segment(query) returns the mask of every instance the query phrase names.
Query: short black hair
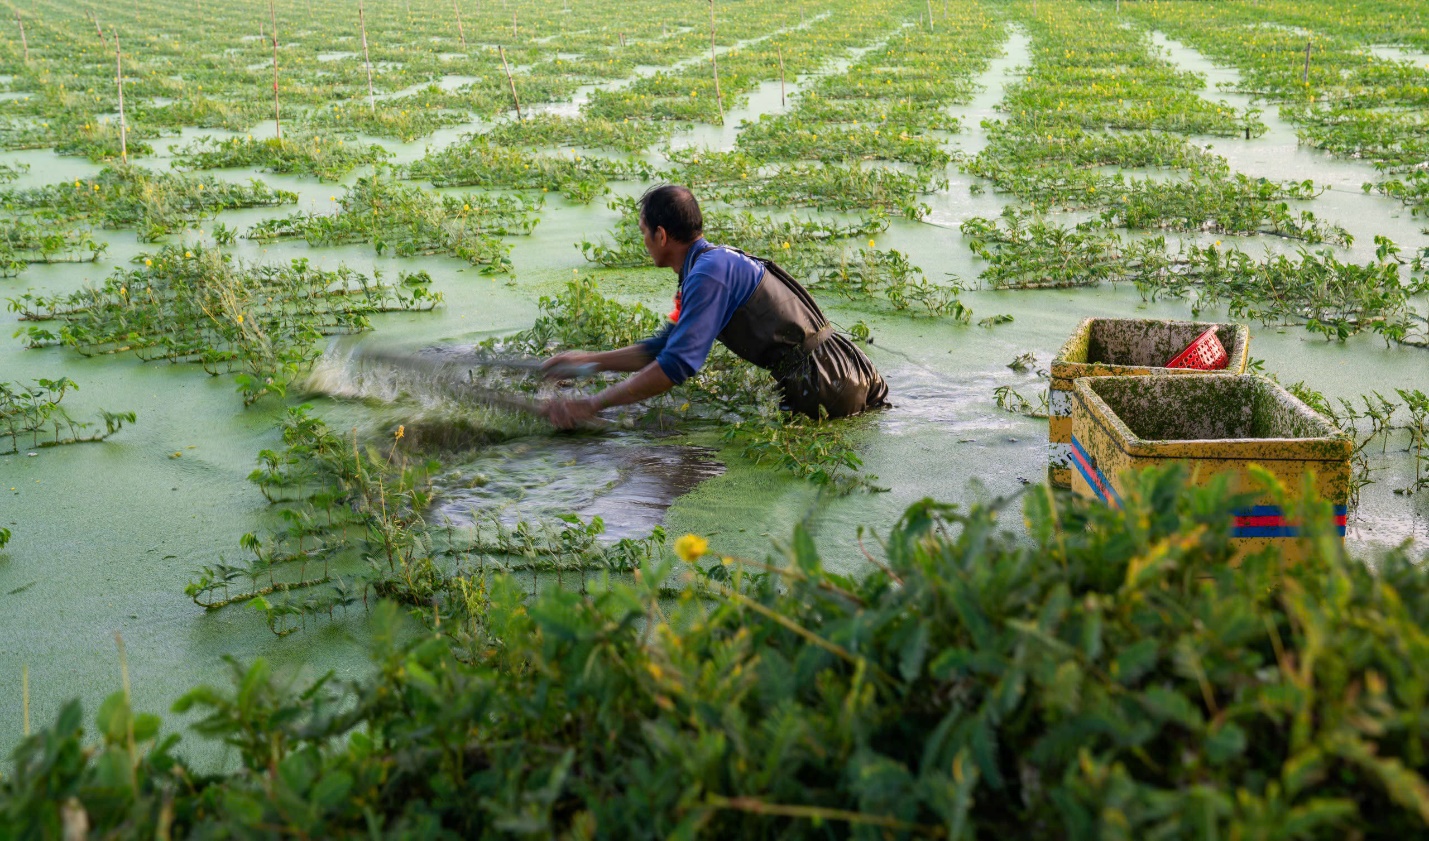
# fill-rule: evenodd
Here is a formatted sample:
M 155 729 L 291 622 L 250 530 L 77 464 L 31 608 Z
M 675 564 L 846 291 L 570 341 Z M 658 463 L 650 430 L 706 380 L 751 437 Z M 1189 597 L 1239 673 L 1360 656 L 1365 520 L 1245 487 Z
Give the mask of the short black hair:
M 703 234 L 703 219 L 697 200 L 687 187 L 670 184 L 661 184 L 647 190 L 639 199 L 640 217 L 651 232 L 662 226 L 670 238 L 681 243 L 691 243 Z

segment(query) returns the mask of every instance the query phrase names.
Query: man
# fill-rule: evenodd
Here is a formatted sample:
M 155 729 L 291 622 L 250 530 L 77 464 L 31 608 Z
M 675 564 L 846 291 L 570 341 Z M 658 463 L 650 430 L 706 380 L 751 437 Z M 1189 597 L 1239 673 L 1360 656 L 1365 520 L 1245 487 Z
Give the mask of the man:
M 701 369 L 716 338 L 741 358 L 770 371 L 782 389 L 784 408 L 814 417 L 841 417 L 886 405 L 887 386 L 867 358 L 848 338 L 835 333 L 807 291 L 777 265 L 728 247 L 712 245 L 703 238 L 702 213 L 690 189 L 663 184 L 647 191 L 639 202 L 639 224 L 646 247 L 656 266 L 672 268 L 679 280 L 671 320 L 654 337 L 627 347 L 603 352 L 567 351 L 551 357 L 544 364 L 547 369 L 558 364 L 595 365 L 599 370 L 632 372 L 636 374 L 589 397 L 547 402 L 543 412 L 553 424 L 564 429 L 582 425 L 604 408 L 644 401 L 678 385 Z

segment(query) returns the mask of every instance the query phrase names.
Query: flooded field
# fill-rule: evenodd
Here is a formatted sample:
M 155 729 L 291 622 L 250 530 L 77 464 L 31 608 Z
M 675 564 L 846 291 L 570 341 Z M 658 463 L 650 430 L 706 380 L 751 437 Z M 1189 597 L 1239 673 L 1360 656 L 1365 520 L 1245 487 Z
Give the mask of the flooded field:
M 265 659 L 292 680 L 367 674 L 370 607 L 424 551 L 441 570 L 505 567 L 533 591 L 632 571 L 688 533 L 706 537 L 714 554 L 764 560 L 802 524 L 834 573 L 858 577 L 872 570 L 859 527 L 885 535 L 906 507 L 926 497 L 965 506 L 1015 494 L 1046 479 L 1048 422 L 1037 409 L 1053 354 L 1082 319 L 1095 316 L 1247 322 L 1255 371 L 1321 394 L 1335 410 L 1377 391 L 1401 407 L 1364 452 L 1365 483 L 1348 518 L 1346 546 L 1367 563 L 1405 540 L 1429 548 L 1429 460 L 1408 392 L 1429 390 L 1429 320 L 1422 168 L 1320 135 L 1314 106 L 1276 93 L 1286 71 L 1239 61 L 1212 24 L 1128 5 L 887 3 L 718 3 L 716 67 L 704 7 L 662 21 L 654 3 L 470 4 L 473 8 L 388 3 L 366 11 L 366 45 L 344 3 L 278 4 L 273 21 L 240 3 L 217 2 L 208 22 L 175 1 L 142 13 L 100 9 L 99 25 L 123 33 L 129 162 L 119 160 L 113 47 L 80 12 L 58 3 L 21 4 L 29 45 L 6 44 L 0 135 L 7 226 L 39 225 L 68 244 L 57 252 L 19 245 L 0 290 L 0 384 L 72 379 L 62 406 L 74 420 L 97 422 L 101 410 L 135 415 L 102 441 L 48 447 L 54 428 L 1 438 L 0 524 L 10 538 L 0 549 L 0 743 L 8 747 L 75 697 L 90 711 L 121 684 L 118 633 L 136 709 L 164 710 L 195 683 L 225 680 L 222 656 Z M 705 203 L 710 237 L 794 266 L 837 327 L 854 332 L 889 384 L 892 407 L 811 431 L 768 417 L 734 361 L 648 412 L 610 412 L 614 431 L 559 434 L 541 420 L 360 377 L 345 349 L 365 343 L 403 349 L 481 346 L 532 358 L 596 330 L 576 316 L 598 310 L 612 345 L 669 308 L 676 278 L 643 258 L 629 200 L 660 181 L 689 183 Z M 174 322 L 123 314 L 149 289 L 179 300 L 203 278 L 296 262 L 307 271 L 355 273 L 337 302 L 202 296 Z M 1405 98 L 1429 81 L 1423 43 L 1354 43 L 1358 32 L 1323 33 L 1304 84 L 1332 90 L 1318 70 L 1394 74 Z M 1086 93 L 1087 66 L 1061 54 L 1091 27 L 1117 33 L 1100 59 L 1128 68 L 1113 93 Z M 270 98 L 276 71 L 288 142 L 369 149 L 359 160 L 313 151 L 280 165 Z M 385 536 L 343 517 L 394 500 L 417 509 Z M 538 401 L 558 392 L 519 373 L 483 380 Z M 196 741 L 186 753 L 204 767 L 232 767 L 232 749 Z M 224 203 L 200 197 L 255 182 L 289 195 L 272 203 L 226 191 Z M 1276 285 L 1275 257 L 1298 262 L 1289 275 L 1324 279 L 1294 293 Z M 857 457 L 821 484 L 818 446 Z M 195 160 L 200 137 L 232 144 L 231 159 Z M 1296 4 L 1233 3 L 1238 15 L 1271 17 Z M 418 614 L 447 597 L 413 589 L 401 598 Z M 154 173 L 130 192 L 113 179 L 129 167 Z M 1026 412 L 998 405 L 1004 385 L 1027 400 Z M 1301 41 L 1325 22 L 1286 16 Z M 1364 291 L 1392 275 L 1403 299 Z M 326 430 L 294 431 L 299 405 Z M 1370 436 L 1373 421 L 1345 416 L 1351 432 Z M 363 311 L 352 305 L 381 284 L 391 285 Z M 381 491 L 343 498 L 370 475 Z M 1407 132 L 1424 148 L 1422 109 Z M 1413 111 L 1399 100 L 1362 107 Z

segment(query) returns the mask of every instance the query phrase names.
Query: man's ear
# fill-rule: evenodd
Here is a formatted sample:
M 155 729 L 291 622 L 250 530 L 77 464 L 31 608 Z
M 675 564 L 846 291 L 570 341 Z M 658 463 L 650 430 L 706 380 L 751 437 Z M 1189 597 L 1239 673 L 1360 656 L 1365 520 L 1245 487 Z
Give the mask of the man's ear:
M 669 234 L 663 226 L 657 226 L 652 236 L 652 240 L 659 246 L 663 247 L 669 242 Z

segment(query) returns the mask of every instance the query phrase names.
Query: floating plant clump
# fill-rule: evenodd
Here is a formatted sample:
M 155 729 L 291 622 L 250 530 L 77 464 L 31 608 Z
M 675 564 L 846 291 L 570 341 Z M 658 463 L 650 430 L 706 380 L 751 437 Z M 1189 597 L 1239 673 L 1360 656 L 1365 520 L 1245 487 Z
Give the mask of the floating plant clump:
M 246 405 L 269 393 L 284 394 L 288 382 L 308 367 L 319 353 L 315 340 L 324 335 L 369 329 L 369 316 L 381 312 L 430 310 L 443 300 L 440 292 L 429 292 L 425 275 L 404 275 L 398 284 L 384 283 L 343 267 L 334 271 L 317 270 L 300 258 L 287 265 L 243 264 L 217 248 L 195 245 L 166 246 L 157 252 L 135 258 L 139 268 L 117 270 L 99 286 L 49 297 L 27 293 L 9 300 L 9 308 L 31 323 L 23 332 L 29 346 L 66 345 L 85 355 L 135 352 L 141 359 L 199 363 L 212 375 L 233 371 Z
M 31 264 L 73 262 L 95 262 L 107 248 L 107 243 L 95 240 L 90 229 L 42 215 L 0 217 L 0 277 L 14 277 Z
M 29 386 L 16 382 L 0 382 L 0 455 L 16 454 L 22 448 L 42 448 L 74 443 L 102 441 L 136 419 L 135 413 L 99 411 L 104 430 L 99 430 L 94 423 L 75 420 L 60 403 L 67 393 L 78 389 L 78 385 L 66 376 L 56 380 L 39 379 Z
M 972 250 L 989 263 L 980 276 L 994 288 L 1023 289 L 1092 286 L 1102 282 L 1130 281 L 1149 299 L 1172 297 L 1194 301 L 1192 312 L 1224 306 L 1233 317 L 1251 317 L 1267 324 L 1302 324 L 1311 331 L 1339 341 L 1366 329 L 1404 346 L 1429 347 L 1429 276 L 1408 270 L 1395 243 L 1376 236 L 1376 257 L 1362 264 L 1346 261 L 1329 249 L 1254 257 L 1239 248 L 1185 243 L 1172 252 L 1163 236 L 1126 240 L 1098 219 L 1069 226 L 1037 213 L 1009 207 L 997 221 L 973 217 L 961 226 Z
M 670 151 L 669 157 L 674 166 L 664 174 L 668 180 L 687 185 L 703 196 L 737 206 L 807 207 L 828 211 L 858 211 L 879 210 L 898 213 L 915 220 L 925 216 L 929 209 L 918 199 L 923 193 L 947 187 L 946 175 L 937 175 L 929 179 L 917 174 L 886 168 L 869 168 L 854 164 L 768 163 L 739 151 L 726 152 L 695 149 Z
M 246 184 L 238 184 L 207 176 L 155 172 L 131 165 L 106 167 L 95 176 L 33 188 L 12 188 L 0 190 L 0 208 L 12 214 L 28 213 L 66 221 L 86 220 L 106 228 L 136 228 L 142 241 L 152 242 L 225 210 L 272 206 L 296 202 L 297 196 L 290 192 L 274 189 L 255 179 Z
M 251 136 L 222 139 L 202 137 L 175 151 L 174 165 L 186 169 L 254 168 L 273 173 L 307 175 L 326 181 L 337 181 L 360 166 L 382 163 L 391 157 L 391 153 L 380 146 L 351 140 L 325 138 L 321 135 L 297 136 L 290 134 L 285 137 L 256 139 Z
M 399 256 L 450 254 L 492 273 L 510 272 L 513 268 L 504 236 L 529 234 L 538 222 L 543 200 L 519 195 L 435 195 L 416 185 L 398 183 L 388 174 L 379 173 L 359 179 L 340 199 L 337 214 L 302 213 L 262 221 L 251 228 L 245 236 L 258 241 L 303 237 L 312 246 L 371 244 L 380 255 L 389 250 Z
M 436 187 L 476 186 L 499 189 L 557 191 L 571 200 L 586 203 L 609 191 L 608 182 L 614 180 L 641 180 L 650 178 L 653 168 L 637 158 L 612 159 L 574 154 L 568 155 L 534 154 L 491 140 L 486 135 L 473 135 L 461 142 L 430 153 L 402 170 L 404 177 L 429 181 Z
M 569 147 L 614 149 L 631 155 L 641 152 L 668 136 L 671 128 L 665 124 L 643 120 L 612 120 L 589 116 L 572 117 L 555 114 L 539 114 L 525 120 L 498 123 L 482 135 L 491 143 L 498 146 L 538 148 L 545 147 Z

